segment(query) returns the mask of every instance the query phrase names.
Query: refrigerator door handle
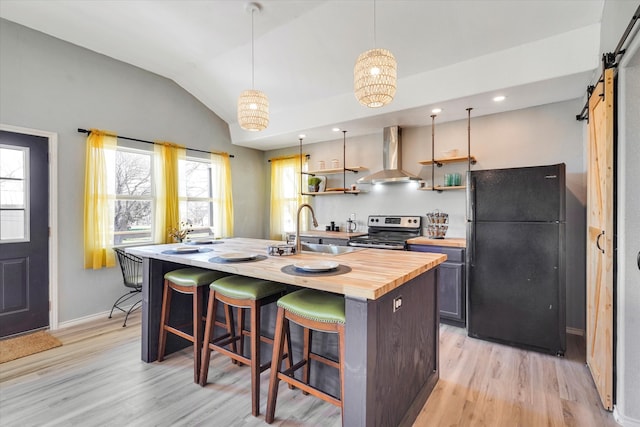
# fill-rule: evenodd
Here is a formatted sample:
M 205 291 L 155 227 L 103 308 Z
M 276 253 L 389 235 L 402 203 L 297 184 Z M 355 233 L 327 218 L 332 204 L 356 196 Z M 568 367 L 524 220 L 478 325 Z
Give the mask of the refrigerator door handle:
M 468 186 L 469 190 L 467 196 L 467 221 L 472 223 L 475 219 L 476 197 L 476 179 L 469 174 L 468 179 Z

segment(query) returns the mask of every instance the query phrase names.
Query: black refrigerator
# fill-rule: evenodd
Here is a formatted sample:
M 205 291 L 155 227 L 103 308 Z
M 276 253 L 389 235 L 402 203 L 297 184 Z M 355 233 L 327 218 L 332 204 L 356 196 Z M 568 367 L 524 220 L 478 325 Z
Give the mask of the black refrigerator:
M 467 291 L 468 335 L 474 337 L 547 353 L 563 355 L 566 347 L 565 282 L 565 164 L 547 166 L 471 171 L 467 173 Z

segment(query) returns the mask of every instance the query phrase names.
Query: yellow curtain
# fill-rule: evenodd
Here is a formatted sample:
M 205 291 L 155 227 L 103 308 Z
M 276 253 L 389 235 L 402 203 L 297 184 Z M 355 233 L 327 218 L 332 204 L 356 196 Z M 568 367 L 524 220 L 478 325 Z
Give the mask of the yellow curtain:
M 308 202 L 308 196 L 301 196 L 300 179 L 300 155 L 284 158 L 276 158 L 271 160 L 271 192 L 270 215 L 270 239 L 277 240 L 282 240 L 286 238 L 286 233 L 295 232 L 296 228 L 296 216 L 299 205 Z M 302 210 L 301 223 L 301 230 L 306 230 L 308 222 L 308 209 Z
M 84 250 L 85 268 L 100 269 L 104 267 L 112 267 L 116 265 L 114 253 L 112 249 L 114 238 L 114 210 L 113 203 L 115 199 L 115 194 L 109 194 L 107 179 L 108 175 L 105 154 L 105 150 L 115 150 L 117 145 L 117 138 L 114 134 L 92 129 L 87 138 L 85 170 L 84 221 Z
M 155 182 L 155 237 L 156 243 L 172 243 L 173 239 L 169 235 L 170 228 L 180 228 L 180 221 L 178 191 L 179 182 L 178 163 L 179 159 L 187 157 L 185 148 L 170 143 L 162 142 L 156 142 L 154 147 L 155 155 L 155 164 L 154 168 Z
M 234 235 L 233 208 L 231 172 L 229 154 L 225 153 L 211 153 L 212 172 L 211 176 L 212 182 L 213 214 L 213 224 L 215 237 L 230 237 Z

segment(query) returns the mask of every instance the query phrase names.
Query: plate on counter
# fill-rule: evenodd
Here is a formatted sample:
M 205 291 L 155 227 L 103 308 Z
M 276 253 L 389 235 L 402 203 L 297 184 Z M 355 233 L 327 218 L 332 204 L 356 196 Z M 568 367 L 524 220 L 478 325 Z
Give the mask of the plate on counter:
M 221 243 L 223 242 L 219 240 L 209 239 L 199 239 L 195 240 L 191 240 L 187 242 L 186 243 L 186 244 L 191 245 L 199 245 L 210 244 Z
M 254 253 L 240 252 L 228 252 L 226 253 L 222 253 L 218 255 L 218 258 L 224 261 L 244 261 L 256 259 L 259 255 Z
M 188 253 L 195 253 L 199 251 L 200 250 L 196 247 L 182 246 L 172 249 L 177 253 L 185 254 Z
M 310 261 L 306 262 L 301 262 L 293 264 L 295 268 L 303 271 L 310 272 L 321 272 L 330 271 L 337 268 L 339 265 L 339 263 L 331 261 Z

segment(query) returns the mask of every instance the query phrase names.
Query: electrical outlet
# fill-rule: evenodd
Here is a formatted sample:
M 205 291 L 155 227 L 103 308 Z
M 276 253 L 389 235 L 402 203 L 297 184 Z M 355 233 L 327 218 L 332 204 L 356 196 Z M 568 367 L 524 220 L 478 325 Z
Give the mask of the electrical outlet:
M 393 299 L 393 312 L 395 312 L 399 310 L 401 308 L 402 304 L 402 296 L 399 296 Z

